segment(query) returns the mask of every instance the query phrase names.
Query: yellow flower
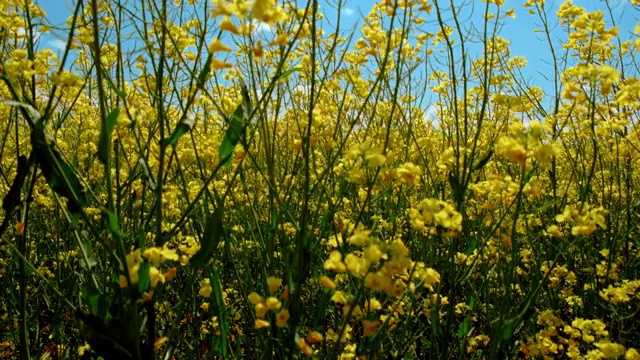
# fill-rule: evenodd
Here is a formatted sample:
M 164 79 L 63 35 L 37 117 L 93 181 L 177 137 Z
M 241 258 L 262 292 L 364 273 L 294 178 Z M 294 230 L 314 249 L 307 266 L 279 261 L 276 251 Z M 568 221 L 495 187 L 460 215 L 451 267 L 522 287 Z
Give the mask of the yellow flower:
M 228 52 L 232 50 L 232 48 L 224 44 L 217 38 L 216 38 L 209 44 L 208 49 L 210 53 L 219 52 Z
M 640 360 L 640 353 L 634 348 L 628 348 L 625 354 L 625 359 L 628 360 Z
M 412 163 L 408 162 L 396 169 L 396 174 L 400 181 L 413 185 L 419 180 L 421 172 L 420 168 Z
M 165 278 L 161 272 L 155 266 L 151 266 L 149 269 L 150 283 L 152 288 L 156 287 L 158 283 L 163 283 L 165 282 Z
M 311 356 L 313 353 L 313 348 L 310 347 L 303 338 L 299 338 L 297 342 L 297 344 L 300 350 L 307 356 Z
M 342 261 L 342 256 L 340 252 L 336 250 L 335 250 L 330 253 L 329 259 L 325 260 L 324 265 L 324 269 L 327 270 L 332 270 L 336 272 L 341 273 L 346 271 L 346 267 L 344 263 Z
M 210 282 L 210 279 L 205 279 L 200 282 L 200 286 L 199 295 L 207 298 L 211 296 L 212 290 Z
M 248 299 L 251 304 L 256 305 L 263 302 L 263 298 L 258 293 L 254 292 L 253 292 L 249 294 Z
M 177 261 L 179 257 L 175 250 L 176 249 L 169 249 L 165 243 L 162 249 L 155 247 L 149 248 L 145 250 L 143 254 L 144 258 L 150 262 L 152 266 L 159 267 L 167 260 Z
M 285 20 L 286 16 L 283 9 L 273 0 L 256 0 L 253 6 L 253 17 L 258 20 L 262 21 L 268 24 L 279 22 Z
M 510 9 L 505 12 L 505 15 L 510 17 L 514 19 L 516 18 L 515 13 L 515 9 L 513 8 Z
M 281 308 L 282 304 L 277 298 L 273 297 L 269 297 L 266 301 L 265 303 L 268 309 L 271 310 L 276 310 Z
M 215 7 L 213 7 L 211 11 L 211 15 L 215 17 L 221 15 L 226 16 L 230 16 L 237 13 L 238 10 L 236 4 L 226 4 L 224 0 L 215 0 Z
M 347 268 L 351 274 L 357 277 L 362 277 L 367 273 L 369 265 L 366 260 L 355 255 L 351 253 L 345 257 L 345 263 Z
M 345 295 L 342 291 L 336 291 L 331 298 L 331 302 L 332 301 L 336 303 L 345 304 L 347 303 L 347 299 Z
M 233 64 L 220 60 L 213 58 L 211 62 L 211 68 L 215 70 L 229 69 L 233 67 Z
M 278 278 L 271 276 L 267 278 L 267 283 L 269 290 L 270 294 L 272 294 L 276 292 L 281 285 L 283 280 L 280 278 Z
M 321 283 L 323 287 L 327 289 L 334 290 L 336 289 L 336 284 L 333 280 L 328 277 L 323 275 L 321 278 Z
M 164 336 L 162 337 L 157 339 L 154 343 L 154 349 L 155 351 L 159 351 L 166 343 L 168 339 L 166 336 Z
M 435 285 L 440 282 L 440 274 L 435 270 L 431 268 L 427 268 L 422 275 L 422 278 L 424 282 L 424 286 L 428 288 L 432 291 L 433 291 Z
M 77 350 L 78 356 L 82 357 L 83 356 L 92 348 L 90 346 L 86 341 L 83 345 L 79 346 Z
M 189 257 L 193 256 L 200 248 L 200 246 L 198 242 L 195 237 L 191 236 L 186 236 L 179 246 L 178 249 L 183 253 Z
M 377 264 L 380 260 L 382 258 L 383 254 L 379 246 L 375 244 L 372 244 L 368 246 L 363 250 L 364 254 L 364 257 L 367 261 L 368 262 L 373 265 Z
M 371 168 L 376 168 L 381 166 L 386 162 L 386 158 L 383 154 L 377 153 L 371 153 L 373 154 L 368 154 L 364 157 L 368 162 L 368 166 Z
M 378 320 L 371 321 L 369 320 L 364 320 L 362 324 L 363 326 L 363 332 L 365 336 L 369 336 L 374 335 L 377 331 L 379 327 L 380 323 Z
M 289 40 L 289 36 L 285 33 L 280 33 L 273 41 L 269 42 L 268 46 L 280 46 L 286 44 Z
M 619 344 L 615 343 L 614 343 L 607 340 L 603 341 L 597 342 L 593 344 L 600 349 L 600 351 L 604 354 L 605 358 L 611 358 L 609 359 L 617 358 L 625 354 L 625 347 Z
M 255 305 L 255 309 L 256 315 L 258 318 L 264 318 L 268 312 L 269 310 L 269 309 L 264 303 L 260 303 Z
M 286 326 L 287 322 L 290 317 L 290 312 L 286 309 L 282 309 L 276 316 L 276 325 L 281 328 Z
M 141 253 L 140 249 L 136 249 L 136 250 L 126 255 L 126 262 L 130 280 L 132 284 L 136 284 L 139 280 L 138 273 L 142 260 Z M 119 281 L 119 285 L 123 288 L 127 286 L 127 281 L 126 276 L 120 274 Z M 125 270 L 121 264 L 120 268 L 121 272 Z
M 255 328 L 258 329 L 268 328 L 270 325 L 268 321 L 261 319 L 256 319 L 255 322 Z
M 353 245 L 360 246 L 364 245 L 369 239 L 369 235 L 371 234 L 371 231 L 360 228 L 355 230 L 353 235 L 349 237 L 347 241 L 351 244 Z
M 320 332 L 316 331 L 312 331 L 307 335 L 306 339 L 309 343 L 313 344 L 321 342 L 323 340 L 323 336 Z
M 229 16 L 225 16 L 219 26 L 221 30 L 227 31 L 234 34 L 238 35 L 240 33 L 237 27 L 236 26 L 231 20 Z
M 380 272 L 372 273 L 367 274 L 365 278 L 364 283 L 366 287 L 376 291 L 382 291 L 386 289 L 391 283 L 391 279 L 385 275 Z
M 527 156 L 527 152 L 523 145 L 515 139 L 510 137 L 502 137 L 499 142 L 499 144 L 502 149 L 505 156 L 511 160 L 520 164 L 524 164 L 526 160 Z
M 563 233 L 561 229 L 556 225 L 552 225 L 548 227 L 546 231 L 547 233 L 548 234 L 555 237 L 559 237 L 563 236 Z

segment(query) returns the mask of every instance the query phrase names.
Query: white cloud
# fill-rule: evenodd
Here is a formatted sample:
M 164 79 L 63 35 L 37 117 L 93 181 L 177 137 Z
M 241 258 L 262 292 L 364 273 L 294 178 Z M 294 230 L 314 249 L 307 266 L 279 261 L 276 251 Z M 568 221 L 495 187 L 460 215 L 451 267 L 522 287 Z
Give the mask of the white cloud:
M 424 120 L 429 121 L 437 121 L 438 109 L 435 105 L 432 105 L 428 107 L 424 113 L 423 118 L 424 116 Z
M 355 11 L 353 9 L 349 8 L 343 8 L 343 10 L 342 11 L 345 16 L 350 17 L 354 15 L 355 13 Z
M 298 84 L 293 88 L 294 93 L 301 93 L 305 96 L 308 96 L 309 94 L 309 88 L 306 86 L 302 84 Z
M 273 31 L 270 25 L 264 22 L 255 19 L 253 20 L 252 21 L 252 26 L 254 29 L 254 33 L 258 33 L 267 32 L 271 33 Z
M 24 28 L 23 27 L 19 27 L 16 32 L 17 32 L 17 34 L 22 36 L 26 35 L 26 32 Z M 33 35 L 34 41 L 37 41 L 41 35 L 42 34 L 38 31 L 33 31 Z
M 58 39 L 54 39 L 53 40 L 49 40 L 46 44 L 51 48 L 55 50 L 64 51 L 67 43 L 65 41 Z

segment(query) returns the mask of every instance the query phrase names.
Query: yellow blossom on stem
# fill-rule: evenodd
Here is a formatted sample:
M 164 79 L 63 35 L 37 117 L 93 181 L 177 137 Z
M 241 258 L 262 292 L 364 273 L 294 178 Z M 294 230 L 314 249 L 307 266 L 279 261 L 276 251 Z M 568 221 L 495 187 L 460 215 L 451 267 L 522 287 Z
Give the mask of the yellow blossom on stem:
M 267 284 L 269 291 L 270 295 L 274 293 L 278 290 L 281 285 L 283 281 L 281 278 L 271 276 L 267 278 Z
M 208 49 L 210 53 L 219 52 L 228 52 L 232 50 L 232 48 L 224 44 L 217 38 L 216 38 L 209 44 Z
M 290 315 L 289 311 L 286 309 L 282 309 L 276 316 L 276 325 L 279 327 L 285 327 L 289 319 Z

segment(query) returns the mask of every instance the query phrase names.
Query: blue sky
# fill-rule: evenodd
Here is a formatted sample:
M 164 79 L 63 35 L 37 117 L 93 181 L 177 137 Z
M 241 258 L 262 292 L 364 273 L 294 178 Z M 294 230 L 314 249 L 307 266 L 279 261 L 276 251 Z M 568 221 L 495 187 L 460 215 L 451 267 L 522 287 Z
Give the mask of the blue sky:
M 512 56 L 519 55 L 524 56 L 528 61 L 528 66 L 523 70 L 523 75 L 537 85 L 542 86 L 545 91 L 549 91 L 551 83 L 539 74 L 545 74 L 552 78 L 551 56 L 543 33 L 534 33 L 534 29 L 542 29 L 537 15 L 530 15 L 523 6 L 524 0 L 506 0 L 502 12 L 514 7 L 516 19 L 506 18 L 500 36 L 510 40 Z M 609 0 L 620 31 L 621 38 L 626 39 L 632 36 L 632 32 L 640 15 L 640 10 L 633 7 L 628 0 Z M 371 0 L 347 0 L 343 3 L 342 14 L 342 29 L 348 29 L 357 28 L 356 39 L 363 21 L 362 15 L 367 14 L 375 2 Z M 40 5 L 47 13 L 49 21 L 55 24 L 63 24 L 70 15 L 74 5 L 72 0 L 41 0 Z M 482 22 L 484 3 L 479 0 L 466 0 L 463 4 L 473 4 L 475 13 L 468 18 L 464 17 L 466 21 L 462 26 L 468 26 L 471 21 L 479 28 Z M 41 46 L 48 47 L 57 52 L 61 52 L 66 41 L 64 37 L 57 38 L 51 34 L 43 34 L 41 40 Z M 588 10 L 601 9 L 605 10 L 605 18 L 608 18 L 604 4 L 604 0 L 574 0 L 575 4 L 584 7 Z M 337 14 L 333 7 L 336 0 L 320 0 L 322 9 L 328 22 L 334 22 Z M 555 13 L 560 6 L 561 0 L 548 0 L 546 6 L 549 11 L 549 17 L 553 24 L 555 18 Z M 423 26 L 426 31 L 437 31 L 434 11 L 431 16 Z M 563 32 L 556 28 L 552 33 L 559 43 L 565 40 Z M 473 45 L 470 49 L 471 55 L 480 54 L 482 50 L 478 45 L 474 50 Z M 307 0 L 298 0 L 300 7 L 305 5 Z M 492 6 L 493 12 L 497 8 Z
M 528 10 L 523 7 L 524 1 L 514 1 L 506 0 L 502 12 L 514 7 L 516 19 L 506 18 L 503 22 L 503 27 L 499 35 L 511 41 L 511 52 L 513 56 L 519 55 L 525 57 L 528 61 L 525 77 L 539 77 L 538 72 L 548 74 L 553 68 L 548 64 L 551 55 L 544 33 L 534 33 L 534 29 L 543 29 L 538 16 L 528 14 Z M 629 38 L 640 16 L 640 11 L 633 8 L 629 0 L 609 0 L 622 39 Z M 347 27 L 362 23 L 362 14 L 366 14 L 376 1 L 370 0 L 348 0 L 343 11 L 345 23 Z M 608 19 L 607 11 L 603 0 L 574 0 L 574 4 L 584 7 L 589 11 L 598 9 L 602 9 L 605 13 L 605 19 Z M 478 0 L 468 0 L 460 3 L 469 4 L 474 1 L 475 13 L 468 20 L 472 21 L 479 27 L 482 23 L 484 3 Z M 555 19 L 555 14 L 562 2 L 561 0 L 548 0 L 547 4 L 549 21 L 553 24 Z M 437 30 L 435 11 L 431 11 L 432 19 L 427 19 L 426 28 L 430 31 Z M 564 41 L 567 36 L 557 28 L 552 33 L 558 39 Z M 492 5 L 491 9 L 495 12 L 496 7 Z M 482 51 L 479 47 L 476 51 Z

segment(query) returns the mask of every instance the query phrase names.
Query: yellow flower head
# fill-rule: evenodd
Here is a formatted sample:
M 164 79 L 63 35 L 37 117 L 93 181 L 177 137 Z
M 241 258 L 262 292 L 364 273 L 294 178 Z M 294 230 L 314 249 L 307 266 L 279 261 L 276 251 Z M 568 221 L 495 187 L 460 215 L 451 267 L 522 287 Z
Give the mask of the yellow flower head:
M 269 293 L 272 294 L 276 292 L 281 285 L 283 281 L 281 278 L 278 278 L 271 276 L 267 278 L 267 284 L 269 289 Z
M 167 260 L 177 261 L 179 257 L 175 250 L 176 249 L 169 249 L 165 243 L 163 248 L 154 247 L 146 249 L 143 254 L 144 258 L 148 260 L 153 266 L 158 267 L 164 263 Z
M 255 0 L 253 7 L 253 18 L 262 21 L 269 24 L 277 23 L 286 20 L 286 14 L 282 8 L 273 0 Z
M 406 183 L 413 185 L 420 179 L 421 169 L 417 166 L 410 162 L 408 162 L 396 169 L 396 174 L 400 181 Z
M 276 316 L 276 325 L 281 328 L 286 326 L 287 323 L 290 317 L 290 312 L 286 309 L 282 309 Z

